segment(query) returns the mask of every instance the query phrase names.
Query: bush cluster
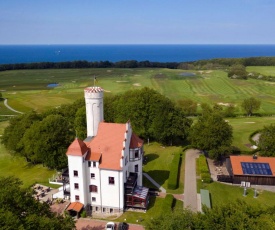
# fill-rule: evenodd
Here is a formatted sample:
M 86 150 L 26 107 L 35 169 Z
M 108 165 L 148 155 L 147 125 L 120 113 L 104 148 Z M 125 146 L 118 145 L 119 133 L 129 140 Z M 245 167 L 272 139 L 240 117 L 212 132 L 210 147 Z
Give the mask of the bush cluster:
M 178 152 L 176 155 L 175 153 L 173 160 L 171 164 L 170 175 L 169 173 L 168 184 L 168 189 L 176 189 L 178 186 L 178 174 L 180 162 L 180 158 L 181 156 Z
M 198 160 L 199 162 L 199 170 L 201 178 L 202 181 L 203 179 L 203 182 L 207 183 L 211 183 L 212 180 L 211 177 L 208 166 L 206 158 L 204 155 L 200 155 Z

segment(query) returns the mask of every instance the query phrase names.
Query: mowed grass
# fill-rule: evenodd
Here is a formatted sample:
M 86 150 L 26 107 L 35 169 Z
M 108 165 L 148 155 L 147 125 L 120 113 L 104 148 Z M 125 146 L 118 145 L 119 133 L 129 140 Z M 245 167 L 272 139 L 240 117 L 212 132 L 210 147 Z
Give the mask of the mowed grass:
M 117 69 L 104 68 L 102 69 L 58 69 L 36 70 L 17 70 L 0 72 L 0 89 L 4 97 L 9 98 L 9 104 L 17 110 L 24 112 L 32 110 L 42 111 L 62 104 L 72 102 L 78 98 L 83 98 L 83 91 L 85 87 L 92 86 L 94 76 L 96 76 L 98 81 L 97 85 L 105 89 L 105 94 L 117 94 L 132 89 L 138 89 L 144 87 L 149 87 L 154 89 L 166 96 L 175 101 L 186 98 L 194 99 L 198 104 L 205 103 L 231 103 L 235 105 L 239 114 L 243 113 L 240 106 L 244 98 L 255 97 L 261 100 L 262 104 L 259 112 L 264 113 L 275 114 L 275 95 L 274 84 L 264 81 L 251 79 L 245 80 L 229 79 L 226 72 L 221 70 L 209 71 L 199 71 L 172 69 L 155 68 Z M 180 74 L 184 72 L 191 72 L 197 75 L 194 77 L 185 77 Z M 50 83 L 59 83 L 59 86 L 53 89 L 46 87 Z M 262 67 L 263 71 L 274 71 L 270 67 Z
M 159 184 L 166 189 L 168 193 L 183 193 L 184 181 L 184 154 L 182 158 L 179 178 L 179 187 L 175 190 L 168 190 L 167 187 L 170 170 L 172 161 L 175 153 L 182 153 L 182 149 L 181 147 L 169 146 L 162 146 L 161 144 L 157 143 L 154 142 L 149 145 L 144 144 L 145 156 L 148 159 L 146 165 L 143 166 L 143 172 L 145 172 L 149 175 Z M 149 182 L 145 179 L 145 185 L 152 187 Z
M 239 117 L 235 118 L 230 118 L 225 120 L 228 120 L 233 129 L 233 141 L 232 145 L 237 147 L 241 150 L 248 151 L 253 149 L 249 148 L 247 144 L 250 144 L 249 139 L 250 134 L 256 131 L 264 128 L 264 126 L 267 126 L 271 124 L 275 124 L 275 117 Z
M 247 72 L 255 72 L 268 76 L 274 76 L 275 78 L 275 66 L 250 66 L 246 67 Z
M 163 198 L 155 197 L 150 197 L 149 206 L 147 211 L 146 212 L 137 212 L 127 211 L 123 213 L 120 217 L 115 220 L 115 221 L 120 222 L 125 222 L 125 218 L 126 220 L 126 222 L 129 223 L 145 225 L 146 222 L 150 222 L 151 220 L 152 219 L 158 217 L 162 212 L 162 205 L 164 200 Z M 175 200 L 175 204 L 173 208 L 174 210 L 177 209 L 182 210 L 183 206 L 183 202 L 178 200 Z M 167 213 L 170 211 L 168 210 L 165 212 Z
M 244 189 L 239 186 L 236 186 L 228 185 L 216 182 L 214 182 L 210 184 L 205 184 L 204 183 L 203 188 L 209 190 L 211 198 L 212 206 L 219 206 L 223 204 L 228 204 L 233 202 L 231 201 L 235 201 L 238 199 L 245 201 L 250 204 L 254 206 L 260 206 L 258 205 L 267 206 L 275 206 L 274 192 L 265 191 L 258 188 L 257 187 L 258 194 L 257 198 L 254 198 L 254 189 L 250 188 L 247 189 L 247 196 L 243 196 Z
M 14 176 L 22 180 L 23 182 L 23 187 L 29 187 L 35 183 L 40 183 L 44 185 L 51 186 L 53 186 L 48 184 L 48 178 L 50 178 L 55 174 L 55 170 L 50 170 L 46 168 L 41 165 L 35 165 L 27 163 L 23 157 L 14 156 L 9 153 L 8 152 L 2 144 L 0 142 L 0 177 Z M 0 135 L 2 135 L 5 127 L 8 125 L 8 121 L 3 121 L 5 122 L 0 122 Z

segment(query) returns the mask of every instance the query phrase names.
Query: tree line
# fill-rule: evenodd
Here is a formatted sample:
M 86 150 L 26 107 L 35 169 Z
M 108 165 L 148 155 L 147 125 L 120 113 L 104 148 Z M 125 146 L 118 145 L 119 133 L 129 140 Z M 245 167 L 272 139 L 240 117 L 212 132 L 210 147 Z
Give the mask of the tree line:
M 51 109 L 43 113 L 39 114 L 34 111 L 16 117 L 11 119 L 9 125 L 5 129 L 2 138 L 2 142 L 9 151 L 13 154 L 25 157 L 27 161 L 34 163 L 41 163 L 47 167 L 59 169 L 67 166 L 67 158 L 65 154 L 68 147 L 76 136 L 83 140 L 87 137 L 86 124 L 86 112 L 84 99 L 80 99 L 72 104 L 66 105 Z M 144 89 L 130 91 L 117 95 L 104 98 L 104 117 L 106 122 L 125 123 L 130 120 L 135 133 L 145 140 L 154 140 L 166 144 L 180 143 L 187 138 L 188 131 L 193 121 L 187 118 L 181 108 L 177 107 L 170 99 L 149 88 L 142 88 Z
M 4 64 L 0 64 L 0 71 L 14 70 L 27 69 L 46 69 L 87 68 L 158 68 L 181 69 L 186 69 L 184 70 L 193 69 L 225 69 L 232 66 L 236 65 L 249 66 L 275 66 L 275 57 L 250 57 L 248 58 L 220 58 L 205 60 L 182 62 L 154 62 L 146 60 L 144 61 L 128 60 L 124 60 L 116 62 L 104 61 L 97 61 L 91 62 L 84 60 L 71 61 L 59 62 L 46 62 L 26 63 Z
M 265 207 L 252 205 L 245 202 L 241 200 L 237 200 L 237 201 L 222 205 L 216 206 L 211 209 L 203 207 L 203 213 L 198 212 L 196 213 L 190 211 L 186 209 L 180 210 L 180 209 L 170 212 L 165 212 L 157 217 L 152 219 L 146 223 L 146 229 L 151 230 L 157 230 L 161 229 L 164 230 L 185 229 L 192 230 L 199 229 L 210 230 L 233 229 L 243 230 L 247 229 L 254 230 L 259 230 L 263 229 L 270 230 L 275 229 L 275 214 L 274 216 L 275 207 Z

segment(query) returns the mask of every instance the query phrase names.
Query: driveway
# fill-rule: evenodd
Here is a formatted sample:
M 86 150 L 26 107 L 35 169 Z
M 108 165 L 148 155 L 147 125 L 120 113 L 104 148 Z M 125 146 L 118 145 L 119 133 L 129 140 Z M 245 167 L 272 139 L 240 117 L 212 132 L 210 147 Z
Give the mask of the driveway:
M 192 211 L 197 212 L 198 210 L 198 205 L 197 198 L 198 200 L 197 194 L 196 175 L 196 160 L 199 156 L 200 151 L 195 149 L 190 149 L 186 151 L 185 160 L 185 173 L 184 192 L 184 208 L 188 208 Z

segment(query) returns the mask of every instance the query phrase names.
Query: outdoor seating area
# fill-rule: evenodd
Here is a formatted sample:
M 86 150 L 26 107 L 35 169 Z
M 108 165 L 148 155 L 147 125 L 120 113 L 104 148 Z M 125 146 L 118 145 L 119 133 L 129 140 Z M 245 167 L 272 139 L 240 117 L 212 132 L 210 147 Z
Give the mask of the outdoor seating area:
M 45 202 L 51 205 L 52 201 L 52 188 L 38 184 L 37 184 L 33 186 L 34 193 L 33 197 L 37 200 L 43 202 Z

